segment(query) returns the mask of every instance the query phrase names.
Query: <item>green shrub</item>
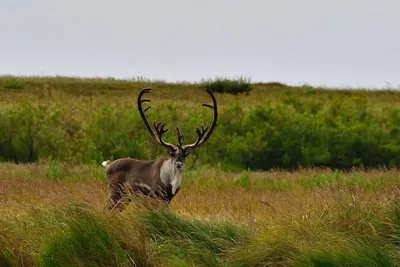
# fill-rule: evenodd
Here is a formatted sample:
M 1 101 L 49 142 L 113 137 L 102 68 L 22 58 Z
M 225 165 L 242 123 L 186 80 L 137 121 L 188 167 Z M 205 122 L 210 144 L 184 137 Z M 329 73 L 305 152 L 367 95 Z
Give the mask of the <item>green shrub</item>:
M 290 169 L 299 167 L 326 166 L 334 168 L 350 168 L 354 166 L 374 167 L 387 166 L 400 166 L 400 152 L 399 133 L 395 124 L 390 124 L 383 128 L 379 126 L 380 121 L 386 119 L 388 114 L 367 112 L 368 120 L 358 121 L 356 112 L 342 106 L 342 112 L 332 116 L 329 109 L 316 113 L 306 111 L 298 113 L 293 106 L 280 105 L 273 107 L 267 104 L 256 106 L 245 111 L 240 105 L 229 105 L 221 108 L 217 127 L 213 135 L 206 144 L 195 151 L 188 159 L 189 166 L 210 163 L 214 165 L 219 162 L 231 169 L 257 169 L 286 168 Z M 68 108 L 57 105 L 36 105 L 25 103 L 0 110 L 0 159 L 5 161 L 28 162 L 52 158 L 58 160 L 85 163 L 100 162 L 105 159 L 114 159 L 122 157 L 134 157 L 144 159 L 151 159 L 164 154 L 163 149 L 152 141 L 138 114 L 132 113 L 129 108 L 123 109 L 110 108 L 103 105 L 96 107 L 85 117 L 74 116 Z M 196 137 L 193 130 L 211 115 L 204 110 L 196 114 L 187 114 L 174 115 L 178 110 L 168 109 L 168 105 L 161 104 L 159 108 L 162 112 L 150 116 L 169 119 L 176 118 L 177 122 L 168 123 L 170 129 L 177 125 L 183 125 L 182 129 L 186 142 L 194 142 Z M 176 134 L 170 130 L 164 138 L 171 142 L 176 142 Z
M 248 95 L 252 89 L 252 85 L 249 78 L 245 78 L 241 77 L 237 79 L 230 79 L 221 77 L 217 77 L 213 80 L 211 79 L 207 80 L 203 80 L 203 87 L 208 88 L 210 91 L 218 93 L 227 93 L 235 95 L 244 93 L 244 94 Z
M 327 93 L 316 89 L 312 95 L 286 88 L 279 91 L 271 91 L 274 97 L 254 100 L 253 95 L 245 98 L 233 97 L 229 95 L 218 95 L 219 117 L 216 129 L 211 138 L 188 157 L 189 168 L 207 164 L 215 165 L 221 164 L 224 169 L 235 171 L 280 168 L 291 169 L 317 166 L 341 169 L 348 169 L 355 166 L 373 168 L 384 166 L 393 167 L 400 167 L 400 105 L 374 104 L 375 99 L 366 92 L 360 92 L 343 95 L 340 91 Z M 80 163 L 99 163 L 106 159 L 114 159 L 124 157 L 132 157 L 142 159 L 151 159 L 165 155 L 164 149 L 153 142 L 138 113 L 135 100 L 137 95 L 115 90 L 103 95 L 103 89 L 93 89 L 93 93 L 88 97 L 64 89 L 54 90 L 50 99 L 42 99 L 25 91 L 22 95 L 27 97 L 0 107 L 0 161 L 31 162 L 50 159 Z M 151 101 L 157 102 L 148 113 L 150 123 L 161 120 L 165 121 L 170 130 L 165 135 L 165 141 L 176 143 L 175 127 L 180 126 L 186 143 L 194 142 L 197 137 L 194 130 L 198 125 L 211 122 L 212 116 L 210 109 L 202 108 L 195 99 L 199 98 L 202 103 L 207 96 L 199 90 L 189 90 L 172 94 L 166 89 L 151 92 Z M 91 86 L 90 82 L 80 84 L 79 90 Z M 13 96 L 7 96 L 8 92 L 0 95 L 4 100 L 8 100 Z M 112 86 L 121 85 L 116 82 L 107 81 Z M 93 83 L 99 87 L 103 83 Z M 55 82 L 46 81 L 48 85 Z M 257 94 L 264 93 L 258 89 Z
M 4 80 L 3 79 L 2 87 L 6 89 L 23 89 L 24 87 L 24 82 L 22 80 L 13 78 L 9 78 Z

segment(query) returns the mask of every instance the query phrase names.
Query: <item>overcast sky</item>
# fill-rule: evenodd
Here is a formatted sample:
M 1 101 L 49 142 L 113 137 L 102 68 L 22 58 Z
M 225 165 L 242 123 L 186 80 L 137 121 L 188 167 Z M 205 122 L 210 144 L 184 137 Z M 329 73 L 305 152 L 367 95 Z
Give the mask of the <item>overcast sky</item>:
M 400 0 L 224 0 L 148 0 L 144 1 L 128 0 L 107 1 L 102 0 L 0 0 L 0 74 L 31 75 L 103 76 L 107 77 L 128 78 L 141 75 L 153 79 L 163 79 L 169 81 L 195 81 L 216 76 L 235 77 L 241 75 L 251 77 L 252 81 L 278 81 L 294 85 L 307 83 L 313 85 L 363 87 L 400 87 Z

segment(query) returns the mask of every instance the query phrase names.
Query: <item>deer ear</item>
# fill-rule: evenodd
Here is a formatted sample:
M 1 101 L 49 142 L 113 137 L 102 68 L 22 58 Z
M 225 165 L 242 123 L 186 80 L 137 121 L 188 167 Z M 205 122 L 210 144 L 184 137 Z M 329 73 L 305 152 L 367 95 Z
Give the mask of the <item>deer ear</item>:
M 175 154 L 176 150 L 176 148 L 173 148 L 169 149 L 169 148 L 166 150 L 169 155 L 173 156 Z

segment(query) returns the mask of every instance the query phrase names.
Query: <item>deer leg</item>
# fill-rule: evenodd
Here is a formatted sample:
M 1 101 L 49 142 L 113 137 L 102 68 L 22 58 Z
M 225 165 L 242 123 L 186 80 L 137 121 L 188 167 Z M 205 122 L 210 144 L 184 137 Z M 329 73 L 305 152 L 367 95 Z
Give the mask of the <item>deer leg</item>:
M 141 183 L 137 184 L 134 184 L 136 185 L 132 186 L 131 192 L 137 195 L 141 195 L 148 196 L 151 194 L 151 189 L 148 185 Z
M 112 209 L 116 208 L 121 211 L 123 210 L 123 206 L 125 206 L 119 201 L 122 199 L 123 195 L 123 193 L 120 188 L 112 186 L 110 188 L 110 192 L 108 201 L 107 206 L 108 209 Z
M 167 204 L 170 204 L 171 197 L 169 193 L 168 192 L 168 191 L 161 190 L 157 190 L 155 193 L 155 198 L 160 200 Z

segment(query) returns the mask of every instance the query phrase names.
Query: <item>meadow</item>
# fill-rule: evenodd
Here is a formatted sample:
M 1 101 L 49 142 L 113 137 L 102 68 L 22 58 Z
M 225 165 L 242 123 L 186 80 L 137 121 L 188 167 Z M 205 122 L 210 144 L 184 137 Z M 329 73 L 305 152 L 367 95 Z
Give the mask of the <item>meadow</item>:
M 400 259 L 400 93 L 395 91 L 331 90 L 307 86 L 292 87 L 277 83 L 256 84 L 245 94 L 216 93 L 220 114 L 217 128 L 208 142 L 189 157 L 181 190 L 168 208 L 148 199 L 138 198 L 131 202 L 124 212 L 104 210 L 108 194 L 102 160 L 127 156 L 150 160 L 164 154 L 162 149 L 153 144 L 137 112 L 136 97 L 141 88 L 150 86 L 154 89 L 149 95 L 153 106 L 148 113 L 150 120 L 165 120 L 170 130 L 180 125 L 187 143 L 195 140 L 195 126 L 210 123 L 212 114 L 200 105 L 210 101 L 201 84 L 173 84 L 142 79 L 131 80 L 30 77 L 0 77 L 0 246 L 0 266 L 399 266 Z M 175 131 L 167 132 L 166 141 L 176 140 Z

